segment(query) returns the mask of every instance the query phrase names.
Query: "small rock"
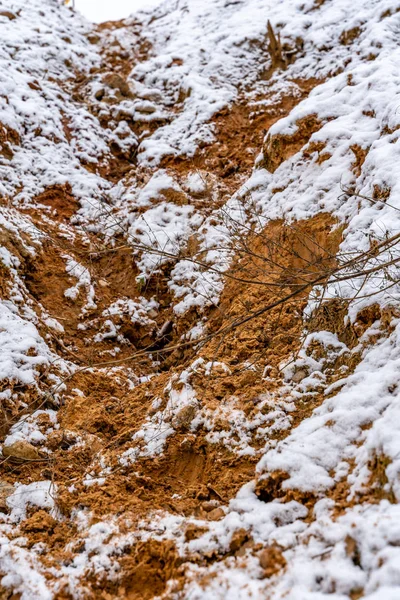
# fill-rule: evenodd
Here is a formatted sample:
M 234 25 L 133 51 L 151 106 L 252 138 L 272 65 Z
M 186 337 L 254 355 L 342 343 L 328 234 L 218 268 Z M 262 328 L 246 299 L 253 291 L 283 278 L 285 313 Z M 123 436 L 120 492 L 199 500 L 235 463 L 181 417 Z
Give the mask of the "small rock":
M 211 521 L 216 521 L 220 520 L 225 517 L 225 513 L 223 509 L 221 507 L 217 507 L 210 511 L 207 515 L 207 519 Z
M 295 372 L 292 377 L 292 381 L 296 383 L 300 383 L 303 379 L 307 377 L 308 375 L 307 371 L 303 369 L 300 369 Z
M 20 460 L 36 460 L 40 458 L 39 454 L 36 448 L 31 444 L 23 440 L 19 440 L 7 446 L 3 446 L 2 453 L 5 458 L 9 457 L 10 458 Z
M 173 428 L 178 430 L 182 430 L 184 431 L 189 429 L 192 422 L 198 410 L 196 404 L 188 404 L 181 409 L 172 419 L 171 423 Z
M 211 500 L 203 502 L 202 507 L 206 512 L 210 512 L 214 509 L 219 507 L 220 502 L 217 500 Z
M 105 92 L 104 88 L 99 88 L 94 94 L 95 99 L 99 101 L 101 101 L 103 98 L 105 94 Z
M 88 40 L 90 44 L 97 44 L 100 40 L 100 36 L 94 33 L 90 33 L 87 37 Z
M 173 328 L 173 321 L 169 320 L 167 320 L 162 326 L 158 332 L 156 337 L 160 339 L 163 338 L 172 332 Z
M 0 480 L 0 512 L 8 512 L 8 506 L 6 501 L 9 496 L 13 494 L 15 490 L 14 486 L 10 484 L 7 482 Z
M 157 111 L 157 107 L 153 104 L 149 102 L 145 102 L 135 106 L 135 110 L 140 113 L 145 114 L 152 114 Z
M 162 95 L 160 91 L 156 90 L 147 89 L 138 92 L 137 95 L 139 98 L 152 102 L 158 102 L 162 100 Z

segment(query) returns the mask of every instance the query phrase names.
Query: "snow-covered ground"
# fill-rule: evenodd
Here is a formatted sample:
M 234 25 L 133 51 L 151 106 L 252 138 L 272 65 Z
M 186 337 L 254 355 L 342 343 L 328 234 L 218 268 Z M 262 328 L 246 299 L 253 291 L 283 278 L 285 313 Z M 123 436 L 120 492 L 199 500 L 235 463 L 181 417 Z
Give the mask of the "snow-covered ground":
M 161 0 L 114 0 L 112 3 L 107 0 L 75 0 L 75 8 L 90 21 L 97 23 L 113 20 L 114 21 L 121 19 L 127 18 L 140 9 L 148 9 L 161 3 Z
M 18 416 L 1 438 L 6 477 L 0 481 L 6 502 L 0 514 L 0 586 L 23 599 L 53 598 L 65 585 L 71 598 L 91 597 L 84 581 L 88 572 L 119 580 L 118 558 L 126 546 L 140 541 L 173 539 L 187 570 L 180 590 L 170 580 L 166 594 L 175 599 L 206 600 L 262 598 L 300 600 L 397 600 L 400 595 L 400 474 L 399 413 L 400 335 L 397 236 L 400 230 L 400 185 L 397 173 L 400 146 L 399 5 L 395 0 L 306 0 L 168 1 L 128 19 L 121 27 L 95 31 L 81 16 L 57 0 L 11 0 L 0 8 L 0 239 L 1 277 L 0 326 L 0 397 L 5 412 L 15 405 Z M 345 323 L 357 329 L 360 311 L 379 305 L 355 346 L 349 347 L 332 331 L 307 332 L 299 353 L 285 369 L 281 390 L 269 392 L 267 376 L 261 407 L 274 407 L 252 420 L 237 405 L 237 397 L 211 412 L 190 381 L 196 375 L 207 381 L 215 361 L 194 360 L 190 366 L 176 363 L 164 388 L 167 401 L 152 397 L 152 410 L 139 419 L 118 464 L 133 469 L 142 456 L 159 457 L 181 426 L 182 415 L 194 414 L 187 435 L 205 430 L 208 444 L 222 443 L 235 455 L 260 457 L 253 476 L 225 506 L 218 521 L 163 510 L 149 515 L 126 534 L 113 511 L 94 524 L 79 503 L 70 516 L 83 547 L 68 562 L 46 569 L 44 543 L 29 544 L 17 528 L 33 510 L 46 510 L 56 522 L 67 519 L 57 508 L 57 485 L 48 474 L 23 484 L 6 467 L 23 443 L 32 461 L 52 459 L 45 440 L 60 429 L 57 410 L 70 402 L 63 379 L 79 371 L 77 349 L 70 343 L 68 359 L 51 341 L 64 333 L 64 314 L 50 315 L 30 291 L 26 265 L 33 265 L 56 229 L 72 245 L 62 255 L 69 281 L 63 296 L 72 304 L 85 297 L 78 313 L 80 332 L 96 321 L 86 321 L 97 308 L 105 321 L 93 339 L 100 343 L 110 338 L 121 352 L 121 326 L 112 319 L 127 314 L 131 326 L 148 327 L 152 344 L 161 299 L 141 295 L 148 282 L 157 275 L 170 295 L 169 318 L 183 319 L 194 310 L 200 315 L 184 339 L 201 340 L 206 328 L 200 312 L 217 305 L 233 255 L 227 216 L 240 222 L 249 195 L 261 226 L 279 218 L 291 223 L 329 212 L 343 231 L 340 262 L 394 239 L 381 253 L 367 255 L 360 268 L 352 266 L 332 275 L 328 286 L 314 286 L 304 315 L 310 314 L 321 298 L 348 300 Z M 267 131 L 253 170 L 224 205 L 199 210 L 195 202 L 207 187 L 196 169 L 182 175 L 162 162 L 190 158 L 216 140 L 215 114 L 250 97 L 272 108 L 311 78 L 316 81 L 313 91 Z M 69 250 L 101 251 L 100 242 L 109 248 L 128 247 L 139 292 L 134 301 L 127 292 L 101 306 L 98 297 L 110 284 L 95 277 Z M 51 186 L 68 186 L 78 209 L 67 225 L 40 197 Z M 272 70 L 268 42 L 268 20 L 278 34 L 290 59 L 285 69 Z M 102 486 L 112 471 L 102 454 L 84 480 L 85 487 Z M 317 391 L 323 402 L 291 430 L 291 413 Z M 282 565 L 267 578 L 258 551 L 278 547 Z M 111 168 L 116 143 L 131 167 L 116 177 Z M 236 531 L 244 529 L 252 540 L 238 556 L 230 548 Z M 277 477 L 273 498 L 263 499 L 255 487 Z M 183 250 L 195 235 L 199 261 L 189 260 Z M 207 530 L 191 541 L 183 533 L 190 522 Z M 232 422 L 228 435 L 213 429 L 218 417 Z M 296 149 L 278 161 L 274 151 L 282 142 Z M 110 48 L 129 65 L 119 71 L 107 53 Z M 351 369 L 336 367 L 344 356 L 358 356 Z M 143 384 L 160 375 L 155 359 L 153 373 L 137 379 Z M 53 383 L 52 408 L 41 409 L 51 395 L 42 385 Z M 94 354 L 85 368 L 93 369 L 99 358 Z M 308 118 L 315 125 L 307 132 L 301 130 Z M 305 372 L 301 380 L 295 381 L 296 370 Z

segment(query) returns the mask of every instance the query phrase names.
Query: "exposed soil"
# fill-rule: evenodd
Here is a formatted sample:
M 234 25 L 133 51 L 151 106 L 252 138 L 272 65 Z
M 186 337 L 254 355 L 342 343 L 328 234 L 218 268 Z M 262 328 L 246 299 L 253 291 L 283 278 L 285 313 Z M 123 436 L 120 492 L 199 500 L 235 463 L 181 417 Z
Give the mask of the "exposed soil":
M 41 462 L 4 462 L 1 468 L 4 480 L 17 479 L 22 483 L 49 476 L 57 486 L 57 505 L 66 518 L 62 531 L 43 511 L 32 515 L 22 526 L 30 543 L 44 542 L 50 550 L 47 560 L 48 567 L 60 560 L 70 560 L 79 549 L 66 548 L 78 535 L 69 519 L 72 510 L 78 506 L 91 511 L 93 522 L 111 513 L 119 515 L 133 527 L 135 522 L 157 509 L 188 517 L 219 518 L 218 507 L 226 505 L 243 484 L 253 479 L 257 457 L 237 457 L 234 452 L 221 444 L 210 444 L 203 429 L 192 433 L 184 427 L 170 438 L 161 457 L 141 458 L 131 467 L 121 466 L 119 456 L 131 446 L 131 434 L 143 423 L 155 397 L 165 397 L 164 389 L 172 373 L 191 362 L 194 353 L 190 350 L 170 356 L 168 369 L 147 383 L 143 383 L 130 390 L 126 377 L 106 371 L 101 374 L 83 370 L 67 382 L 68 391 L 58 412 L 59 430 L 49 434 L 46 445 L 52 452 L 51 460 Z M 204 387 L 204 377 L 193 374 L 191 382 L 205 408 L 212 413 L 234 396 L 248 419 L 257 415 L 260 396 L 281 386 L 279 365 L 299 348 L 303 324 L 302 311 L 307 298 L 307 290 L 291 301 L 276 305 L 264 315 L 250 320 L 243 326 L 234 328 L 235 322 L 250 314 L 252 309 L 277 302 L 297 285 L 310 281 L 321 268 L 330 268 L 342 234 L 329 215 L 319 215 L 313 219 L 289 226 L 279 221 L 270 223 L 263 232 L 249 234 L 247 252 L 238 246 L 236 260 L 231 271 L 235 278 L 228 278 L 219 307 L 209 314 L 208 333 L 232 326 L 224 336 L 211 339 L 198 354 L 206 360 L 222 362 L 229 366 L 229 373 L 213 368 Z M 181 563 L 172 543 L 142 543 L 130 546 L 119 560 L 123 572 L 117 583 L 105 582 L 94 577 L 89 579 L 93 597 L 114 598 L 152 598 L 155 592 L 161 593 L 172 573 L 178 574 Z M 97 357 L 87 352 L 83 335 L 78 328 L 80 304 L 69 303 L 63 294 L 70 284 L 60 249 L 49 241 L 34 269 L 27 269 L 26 282 L 31 294 L 54 316 L 63 315 L 67 326 L 62 343 L 81 357 L 84 364 Z M 133 285 L 118 279 L 129 253 L 103 258 L 102 276 L 110 282 L 105 291 L 99 289 L 98 306 L 102 307 L 123 293 L 137 295 Z M 82 482 L 89 473 L 99 476 L 98 456 L 103 456 L 111 470 L 102 485 L 87 486 Z M 301 404 L 292 416 L 294 425 L 310 413 L 319 401 L 305 406 Z M 279 488 L 270 488 L 267 496 L 264 485 L 259 497 L 266 501 L 280 496 Z M 215 431 L 230 431 L 230 424 L 219 418 L 213 425 Z M 57 597 L 70 598 L 67 589 Z M 243 283 L 239 279 L 254 280 L 254 285 Z M 106 273 L 109 260 L 110 277 Z M 266 366 L 269 377 L 265 380 Z
M 182 157 L 168 157 L 163 160 L 162 166 L 170 168 L 182 175 L 195 169 L 212 173 L 217 175 L 226 191 L 231 194 L 237 189 L 253 168 L 255 159 L 262 146 L 265 135 L 271 126 L 279 119 L 287 115 L 295 105 L 307 96 L 314 87 L 322 81 L 315 79 L 297 80 L 293 82 L 296 86 L 296 92 L 282 97 L 277 104 L 257 105 L 257 100 L 268 101 L 266 97 L 255 97 L 251 103 L 246 95 L 236 103 L 223 109 L 213 117 L 212 122 L 215 127 L 215 142 L 200 149 L 193 158 L 189 159 Z M 297 149 L 293 148 L 293 154 L 307 142 L 307 135 L 303 136 L 303 129 L 297 138 Z M 282 154 L 281 161 L 288 158 Z M 221 204 L 224 198 L 222 194 Z
M 17 456 L 11 452 L 0 465 L 0 478 L 7 483 L 50 479 L 56 488 L 56 502 L 62 520 L 32 506 L 16 535 L 25 535 L 28 548 L 43 543 L 43 570 L 50 580 L 58 564 L 68 566 L 83 551 L 85 542 L 73 518 L 74 509 L 85 510 L 92 525 L 112 515 L 121 534 L 134 532 L 137 524 L 157 511 L 211 522 L 224 517 L 224 509 L 242 486 L 254 479 L 258 453 L 267 440 L 248 434 L 253 452 L 241 456 L 234 450 L 240 435 L 222 410 L 232 402 L 249 422 L 269 410 L 262 402 L 264 396 L 276 392 L 283 384 L 281 366 L 300 351 L 304 326 L 303 311 L 315 276 L 333 269 L 342 231 L 328 213 L 292 225 L 282 220 L 270 222 L 262 231 L 256 229 L 249 205 L 248 232 L 239 234 L 231 223 L 234 257 L 218 307 L 206 310 L 206 341 L 200 346 L 180 344 L 181 338 L 199 319 L 194 310 L 181 318 L 174 315 L 168 282 L 169 262 L 142 289 L 137 280 L 138 271 L 131 248 L 125 242 L 123 233 L 114 248 L 105 244 L 102 235 L 82 230 L 74 218 L 79 207 L 69 185 L 56 185 L 46 189 L 25 212 L 46 237 L 33 259 L 14 239 L 4 239 L 21 258 L 20 273 L 31 305 L 38 317 L 38 328 L 54 352 L 77 365 L 76 372 L 63 376 L 61 393 L 50 393 L 51 383 L 43 372 L 44 396 L 28 388 L 24 397 L 29 403 L 2 405 L 6 425 L 1 430 L 2 440 L 19 417 L 39 407 L 56 409 L 59 427 L 46 435 L 45 444 L 26 445 Z M 295 81 L 294 91 L 273 104 L 258 105 L 244 98 L 213 117 L 215 141 L 199 149 L 194 158 L 166 157 L 162 164 L 178 181 L 194 170 L 211 175 L 216 195 L 206 194 L 192 197 L 166 189 L 162 199 L 178 205 L 191 202 L 206 215 L 223 204 L 249 175 L 269 127 L 286 114 L 318 84 L 318 80 Z M 113 581 L 87 570 L 84 598 L 147 600 L 164 593 L 168 580 L 175 579 L 175 592 L 182 588 L 187 562 L 211 562 L 225 558 L 222 554 L 182 557 L 171 540 L 131 540 L 113 557 L 120 569 Z M 185 410 L 160 454 L 138 456 L 132 465 L 123 462 L 120 457 L 133 447 L 133 436 L 154 413 L 155 399 L 163 411 L 168 403 L 168 385 L 175 375 L 190 367 L 196 357 L 211 365 L 207 377 L 202 371 L 192 372 L 189 379 L 200 405 Z M 114 108 L 132 93 L 126 79 L 133 66 L 119 47 L 106 48 L 102 68 L 93 70 L 92 77 L 101 78 L 104 88 L 96 99 Z M 313 116 L 300 121 L 295 135 L 267 138 L 264 146 L 264 166 L 272 171 L 305 145 L 322 124 Z M 287 564 L 279 546 L 257 547 L 247 532 L 239 528 L 233 535 L 227 555 L 240 557 L 247 548 L 258 555 L 264 578 L 270 578 Z M 124 154 L 114 145 L 109 158 L 98 166 L 85 166 L 115 182 L 128 174 L 134 174 L 139 185 L 147 180 L 151 173 L 137 167 L 134 147 Z M 160 308 L 143 324 L 133 323 L 128 313 L 111 317 L 103 312 L 119 298 L 135 301 L 156 298 Z M 281 486 L 288 474 L 278 472 L 257 481 L 256 492 L 262 501 L 297 499 L 311 507 L 316 498 L 298 495 L 295 490 L 283 494 Z M 271 438 L 282 439 L 323 401 L 323 394 L 299 401 L 290 416 L 290 428 L 272 433 Z M 67 269 L 68 256 L 88 270 L 96 302 L 87 308 L 89 285 L 81 286 L 75 299 L 65 294 L 78 281 Z M 85 96 L 87 80 L 79 77 L 73 84 L 73 100 L 87 103 L 93 114 L 99 115 L 99 104 Z M 18 143 L 14 132 L 2 126 L 0 135 L 1 153 L 9 154 L 9 138 Z M 108 318 L 118 329 L 118 354 L 115 334 L 95 340 Z M 184 533 L 186 541 L 197 538 L 208 529 L 189 522 Z M 313 328 L 330 328 L 329 308 L 314 317 Z M 0 268 L 0 297 L 9 298 L 8 269 Z M 164 123 L 129 125 L 136 134 L 151 133 Z M 72 599 L 72 591 L 61 582 L 55 597 L 60 600 Z M 136 58 L 143 61 L 152 48 L 142 39 Z M 361 334 L 350 330 L 339 331 L 348 344 Z M 200 410 L 208 417 L 197 428 L 190 426 Z M 100 25 L 99 33 L 124 26 L 118 22 Z M 366 156 L 354 148 L 356 171 Z M 106 128 L 112 120 L 106 110 L 99 122 Z M 15 600 L 20 596 L 0 590 L 0 597 Z M 63 327 L 56 330 L 47 323 L 50 316 Z M 44 433 L 50 424 L 44 420 L 37 425 Z M 107 88 L 115 92 L 112 100 L 107 101 Z M 178 346 L 174 352 L 163 352 L 167 346 Z M 324 161 L 323 147 L 314 148 Z M 63 124 L 68 139 L 69 125 L 66 119 Z M 96 32 L 91 43 L 100 43 Z M 210 433 L 221 436 L 212 442 Z M 174 382 L 177 392 L 183 384 Z M 348 35 L 342 43 L 351 43 Z

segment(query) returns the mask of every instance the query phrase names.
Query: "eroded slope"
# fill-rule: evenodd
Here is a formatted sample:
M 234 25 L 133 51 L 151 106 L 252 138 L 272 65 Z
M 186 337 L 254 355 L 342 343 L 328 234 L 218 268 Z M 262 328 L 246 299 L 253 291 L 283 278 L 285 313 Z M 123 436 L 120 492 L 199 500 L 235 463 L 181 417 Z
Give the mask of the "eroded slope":
M 398 598 L 398 469 L 398 184 L 395 171 L 398 149 L 398 8 L 394 0 L 371 2 L 271 2 L 259 0 L 163 3 L 158 9 L 94 29 L 57 1 L 13 3 L 0 13 L 2 37 L 0 117 L 1 128 L 0 317 L 1 436 L 0 497 L 2 598 L 169 598 L 173 599 L 272 598 Z

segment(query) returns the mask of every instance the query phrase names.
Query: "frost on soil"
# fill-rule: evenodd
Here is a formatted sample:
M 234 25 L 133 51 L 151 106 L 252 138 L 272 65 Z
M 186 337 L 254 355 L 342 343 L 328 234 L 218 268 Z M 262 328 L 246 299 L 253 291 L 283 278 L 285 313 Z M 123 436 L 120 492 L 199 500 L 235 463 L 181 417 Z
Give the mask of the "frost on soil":
M 268 0 L 165 2 L 123 21 L 94 28 L 59 0 L 11 0 L 0 9 L 0 400 L 2 409 L 0 495 L 0 596 L 6 598 L 161 598 L 207 600 L 264 598 L 298 600 L 398 600 L 400 587 L 400 476 L 399 412 L 400 334 L 398 251 L 400 185 L 398 181 L 400 106 L 398 3 L 393 0 L 352 1 Z M 238 268 L 248 256 L 261 261 L 268 231 L 282 261 L 301 222 L 303 249 L 291 248 L 297 266 L 310 238 L 321 253 L 329 254 L 327 238 L 338 238 L 325 280 L 307 288 L 296 304 L 260 315 L 237 328 L 240 317 L 277 299 L 262 287 L 275 270 L 264 272 L 255 292 Z M 298 285 L 288 264 L 280 285 Z M 315 276 L 315 264 L 301 272 L 303 284 Z M 210 334 L 222 328 L 224 335 L 216 340 Z

